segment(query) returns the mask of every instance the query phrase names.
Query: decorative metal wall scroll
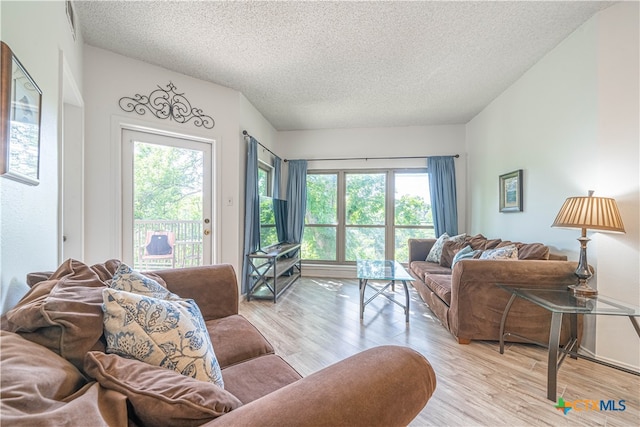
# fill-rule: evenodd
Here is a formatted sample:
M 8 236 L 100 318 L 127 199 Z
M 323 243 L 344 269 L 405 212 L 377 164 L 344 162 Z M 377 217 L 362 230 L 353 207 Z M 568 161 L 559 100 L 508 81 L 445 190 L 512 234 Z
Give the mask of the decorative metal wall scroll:
M 157 118 L 174 120 L 179 123 L 189 123 L 192 119 L 195 126 L 202 127 L 209 129 L 213 128 L 215 124 L 213 118 L 203 113 L 202 109 L 191 107 L 191 105 L 183 93 L 177 93 L 176 88 L 170 81 L 166 89 L 159 87 L 147 96 L 138 94 L 133 97 L 124 97 L 119 100 L 119 104 L 121 109 L 127 112 L 134 111 L 140 115 L 144 115 L 147 110 Z

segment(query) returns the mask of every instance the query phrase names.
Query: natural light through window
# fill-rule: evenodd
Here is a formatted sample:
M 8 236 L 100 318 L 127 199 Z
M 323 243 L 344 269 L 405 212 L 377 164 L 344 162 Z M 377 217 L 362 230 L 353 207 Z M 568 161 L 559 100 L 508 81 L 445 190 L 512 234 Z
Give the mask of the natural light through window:
M 307 208 L 302 246 L 302 258 L 310 262 L 351 263 L 359 259 L 394 259 L 401 262 L 408 262 L 408 239 L 434 237 L 428 185 L 428 176 L 425 169 L 399 170 L 384 169 L 372 171 L 309 171 L 307 175 Z

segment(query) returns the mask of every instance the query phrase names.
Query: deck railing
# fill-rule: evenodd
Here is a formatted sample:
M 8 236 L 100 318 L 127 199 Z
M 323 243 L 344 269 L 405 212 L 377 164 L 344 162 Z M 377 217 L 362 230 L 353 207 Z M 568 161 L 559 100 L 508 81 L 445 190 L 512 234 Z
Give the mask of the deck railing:
M 134 258 L 135 267 L 147 270 L 162 268 L 200 266 L 203 262 L 203 232 L 202 221 L 177 221 L 155 220 L 134 220 Z M 148 231 L 168 231 L 173 233 L 175 237 L 175 244 L 173 254 L 173 258 L 149 260 L 142 260 Z

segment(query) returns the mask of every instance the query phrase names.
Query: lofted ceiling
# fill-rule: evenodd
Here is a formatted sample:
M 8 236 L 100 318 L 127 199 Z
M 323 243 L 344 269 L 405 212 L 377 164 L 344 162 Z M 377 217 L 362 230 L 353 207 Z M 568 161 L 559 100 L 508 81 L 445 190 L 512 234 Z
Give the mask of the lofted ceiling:
M 613 3 L 593 1 L 394 1 L 358 2 L 336 1 L 76 1 L 74 3 L 85 43 L 200 79 L 240 91 L 277 130 L 456 124 L 466 123 L 546 54 L 589 18 Z

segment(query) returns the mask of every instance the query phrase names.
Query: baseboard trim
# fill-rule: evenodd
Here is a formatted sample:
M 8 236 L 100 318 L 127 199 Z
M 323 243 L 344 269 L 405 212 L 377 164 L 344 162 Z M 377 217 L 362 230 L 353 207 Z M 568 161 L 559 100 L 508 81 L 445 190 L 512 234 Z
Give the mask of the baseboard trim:
M 583 353 L 589 357 L 595 358 L 599 360 L 625 368 L 640 373 L 640 368 L 637 366 L 622 362 L 621 361 L 605 357 L 599 356 L 595 353 L 590 350 L 580 346 L 579 353 Z
M 302 275 L 305 277 L 334 278 L 341 278 L 356 279 L 356 265 L 339 265 L 317 264 L 306 264 L 302 263 Z

